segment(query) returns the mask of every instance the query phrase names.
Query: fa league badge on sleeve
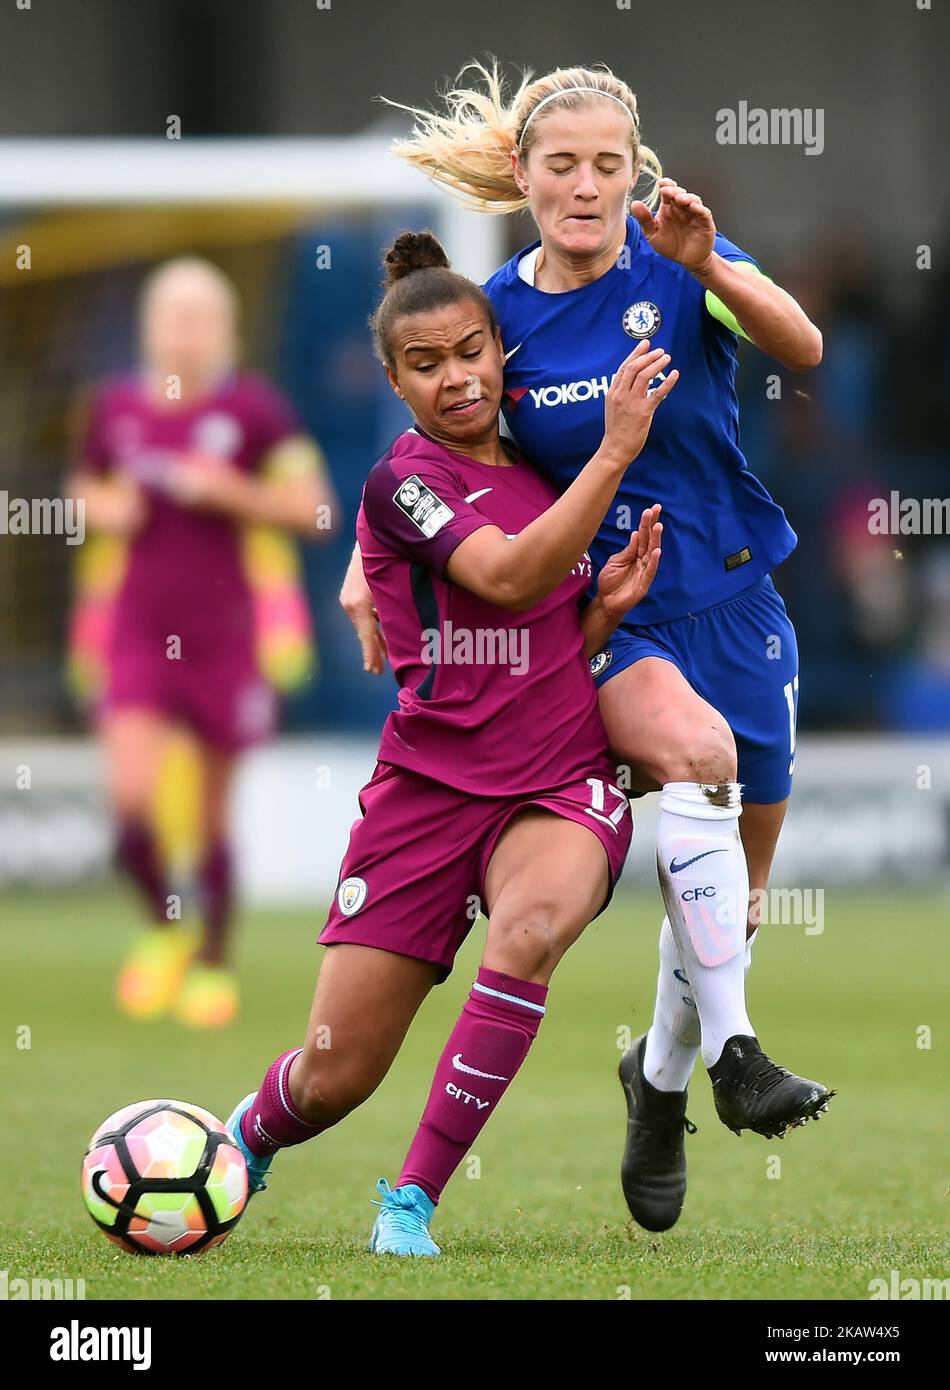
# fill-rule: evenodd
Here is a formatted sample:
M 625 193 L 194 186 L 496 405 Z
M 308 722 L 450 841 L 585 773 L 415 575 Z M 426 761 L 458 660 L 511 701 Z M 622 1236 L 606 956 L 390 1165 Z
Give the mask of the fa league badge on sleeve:
M 455 517 L 455 512 L 443 500 L 416 475 L 412 475 L 401 483 L 393 497 L 393 502 L 427 538 L 431 538 L 450 520 Z
M 622 323 L 625 332 L 630 336 L 637 339 L 651 338 L 661 325 L 662 317 L 659 308 L 650 301 L 640 301 L 629 306 L 623 314 Z

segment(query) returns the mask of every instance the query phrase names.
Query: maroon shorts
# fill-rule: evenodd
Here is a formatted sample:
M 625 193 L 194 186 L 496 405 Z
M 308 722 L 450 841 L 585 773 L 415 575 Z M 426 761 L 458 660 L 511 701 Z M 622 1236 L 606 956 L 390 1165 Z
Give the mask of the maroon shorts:
M 508 797 L 476 797 L 407 770 L 380 761 L 358 800 L 364 816 L 353 825 L 336 892 L 319 943 L 357 943 L 436 963 L 448 974 L 460 947 L 485 901 L 484 876 L 500 835 L 513 816 L 530 806 L 540 807 L 587 827 L 601 842 L 607 856 L 610 886 L 600 912 L 606 908 L 623 868 L 632 835 L 632 819 L 626 795 L 612 785 L 613 769 L 606 765 L 591 770 L 591 778 L 536 795 Z
M 145 708 L 189 729 L 204 742 L 225 752 L 238 752 L 270 737 L 276 724 L 276 696 L 260 672 L 252 649 L 243 642 L 197 648 L 195 641 L 182 645 L 186 654 L 180 660 L 166 657 L 164 643 L 135 633 L 117 638 L 113 646 L 107 690 L 100 709 L 101 716 L 122 708 Z

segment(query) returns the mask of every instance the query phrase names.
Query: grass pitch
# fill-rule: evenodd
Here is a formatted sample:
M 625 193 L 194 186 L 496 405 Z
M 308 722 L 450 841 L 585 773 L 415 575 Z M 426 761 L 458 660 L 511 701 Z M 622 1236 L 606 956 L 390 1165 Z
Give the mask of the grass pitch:
M 827 893 L 823 934 L 780 925 L 761 930 L 749 979 L 750 1010 L 766 1049 L 778 1060 L 839 1090 L 828 1115 L 778 1142 L 728 1132 L 716 1119 L 703 1069 L 695 1073 L 688 1110 L 700 1131 L 686 1141 L 691 1181 L 684 1214 L 674 1231 L 654 1237 L 629 1222 L 618 1181 L 626 1114 L 616 1074 L 619 1038 L 644 1031 L 652 1014 L 660 897 L 623 897 L 592 927 L 558 970 L 542 1032 L 517 1082 L 445 1193 L 432 1231 L 445 1250 L 440 1260 L 409 1263 L 366 1254 L 376 1177 L 394 1179 L 424 1103 L 433 1067 L 472 980 L 485 926 L 477 924 L 450 980 L 432 993 L 388 1079 L 366 1106 L 324 1137 L 277 1157 L 268 1187 L 223 1247 L 194 1260 L 150 1260 L 126 1255 L 105 1241 L 82 1208 L 78 1180 L 82 1154 L 95 1125 L 123 1103 L 163 1095 L 199 1102 L 224 1118 L 279 1051 L 301 1040 L 320 952 L 314 944 L 320 914 L 246 913 L 238 952 L 245 1002 L 240 1024 L 224 1033 L 192 1034 L 169 1022 L 141 1025 L 119 1017 L 112 1004 L 113 978 L 136 914 L 130 899 L 116 889 L 82 893 L 0 895 L 0 1005 L 5 1043 L 0 1052 L 4 1121 L 0 1133 L 0 1265 L 12 1277 L 85 1279 L 87 1299 L 689 1299 L 866 1299 L 873 1277 L 945 1278 L 950 1271 L 946 1216 L 946 899 Z M 932 1029 L 932 1047 L 918 1047 L 921 1027 Z

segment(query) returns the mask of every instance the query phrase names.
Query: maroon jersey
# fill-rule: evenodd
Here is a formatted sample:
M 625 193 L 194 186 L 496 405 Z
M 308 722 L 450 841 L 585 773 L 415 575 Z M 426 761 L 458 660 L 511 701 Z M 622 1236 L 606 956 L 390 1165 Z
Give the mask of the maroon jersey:
M 554 503 L 557 491 L 521 457 L 507 467 L 483 464 L 443 447 L 416 428 L 400 435 L 368 474 L 357 524 L 364 572 L 374 597 L 399 687 L 398 708 L 386 719 L 379 760 L 400 766 L 469 793 L 488 797 L 530 794 L 584 780 L 605 762 L 607 745 L 581 631 L 578 601 L 592 578 L 589 556 L 580 556 L 570 575 L 549 595 L 526 612 L 517 613 L 493 605 L 444 578 L 445 565 L 458 544 L 480 527 L 493 524 L 513 538 Z
M 135 375 L 106 384 L 94 400 L 81 458 L 83 468 L 97 474 L 124 474 L 140 485 L 147 500 L 147 520 L 130 544 L 128 564 L 116 615 L 117 630 L 144 632 L 163 637 L 171 633 L 199 635 L 204 643 L 220 646 L 236 640 L 253 641 L 252 600 L 242 564 L 240 524 L 214 512 L 183 506 L 170 495 L 165 482 L 170 465 L 183 454 L 201 454 L 249 473 L 257 470 L 266 454 L 279 442 L 302 431 L 293 411 L 276 390 L 254 375 L 230 374 L 215 389 L 194 403 L 162 406 L 150 398 Z

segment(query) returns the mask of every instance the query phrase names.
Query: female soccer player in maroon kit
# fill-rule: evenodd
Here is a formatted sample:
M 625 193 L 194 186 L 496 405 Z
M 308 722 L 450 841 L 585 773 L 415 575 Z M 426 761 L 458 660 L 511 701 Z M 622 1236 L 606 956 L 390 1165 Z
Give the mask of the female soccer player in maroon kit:
M 320 971 L 305 1044 L 276 1058 L 258 1091 L 239 1103 L 228 1124 L 244 1150 L 255 1192 L 276 1150 L 309 1139 L 335 1124 L 368 1097 L 386 1074 L 424 997 L 449 971 L 480 904 L 489 920 L 482 967 L 439 1062 L 428 1103 L 395 1189 L 380 1179 L 381 1207 L 370 1247 L 379 1253 L 438 1255 L 427 1226 L 441 1191 L 520 1068 L 544 1014 L 549 981 L 558 960 L 608 902 L 624 862 L 632 830 L 627 798 L 614 781 L 588 661 L 626 609 L 647 591 L 659 560 L 659 508 L 647 509 L 628 547 L 604 567 L 597 597 L 581 614 L 578 603 L 591 579 L 587 547 L 612 500 L 622 473 L 643 446 L 653 413 L 678 380 L 675 370 L 651 393 L 647 385 L 670 357 L 641 342 L 624 362 L 607 398 L 603 445 L 562 498 L 523 458 L 508 452 L 497 431 L 504 360 L 495 314 L 481 289 L 448 269 L 444 253 L 431 233 L 403 233 L 386 256 L 389 287 L 374 319 L 377 348 L 393 388 L 412 410 L 416 425 L 398 437 L 368 475 L 357 526 L 366 571 L 400 688 L 397 708 L 385 722 L 376 772 L 359 797 L 364 817 L 354 825 L 335 898 L 320 940 L 329 946 Z
M 328 536 L 333 497 L 314 448 L 288 404 L 268 382 L 236 368 L 238 303 L 234 285 L 211 263 L 189 257 L 162 265 L 148 279 L 141 300 L 142 368 L 105 385 L 95 397 L 71 492 L 84 500 L 89 529 L 113 532 L 129 539 L 128 563 L 118 600 L 99 724 L 107 757 L 110 796 L 118 819 L 118 859 L 145 896 L 151 922 L 134 946 L 118 980 L 119 1006 L 136 1017 L 154 1017 L 174 1006 L 182 1021 L 203 1027 L 224 1024 L 237 1012 L 237 987 L 225 954 L 232 899 L 232 865 L 225 827 L 228 799 L 238 755 L 273 732 L 275 696 L 258 668 L 251 592 L 242 561 L 242 526 L 262 522 L 318 539 Z M 204 934 L 195 954 L 193 934 L 169 919 L 166 877 L 151 824 L 159 767 L 173 726 L 187 727 L 198 748 L 203 778 L 204 857 L 198 873 Z

